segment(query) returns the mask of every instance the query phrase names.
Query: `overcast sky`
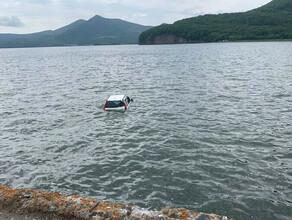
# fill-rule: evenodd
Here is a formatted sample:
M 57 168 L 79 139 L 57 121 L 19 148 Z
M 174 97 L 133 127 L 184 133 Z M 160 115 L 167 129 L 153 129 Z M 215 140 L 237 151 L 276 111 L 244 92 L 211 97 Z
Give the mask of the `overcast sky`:
M 236 12 L 245 11 L 256 8 L 271 1 L 272 0 L 0 0 L 0 33 L 29 33 L 46 30 L 53 30 L 68 24 L 79 19 L 88 19 L 96 15 L 98 15 L 109 18 L 120 18 L 128 21 L 145 25 L 158 25 L 162 23 L 172 23 L 177 20 L 198 15 L 210 13 L 214 14 L 228 12 Z

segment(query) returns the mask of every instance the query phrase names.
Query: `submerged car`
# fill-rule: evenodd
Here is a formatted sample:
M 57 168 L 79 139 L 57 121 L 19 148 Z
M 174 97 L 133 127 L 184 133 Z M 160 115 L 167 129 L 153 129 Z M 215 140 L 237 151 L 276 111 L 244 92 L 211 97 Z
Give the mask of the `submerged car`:
M 130 103 L 131 102 L 133 102 L 133 99 L 131 99 L 126 95 L 111 95 L 106 101 L 103 108 L 106 111 L 125 111 L 127 110 Z

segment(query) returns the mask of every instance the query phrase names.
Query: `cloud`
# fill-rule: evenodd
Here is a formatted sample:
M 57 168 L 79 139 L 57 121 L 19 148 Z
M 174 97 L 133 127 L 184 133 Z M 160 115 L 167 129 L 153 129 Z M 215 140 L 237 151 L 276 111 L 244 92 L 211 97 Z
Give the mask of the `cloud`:
M 145 17 L 149 15 L 146 13 L 135 13 L 134 12 L 133 17 Z
M 19 18 L 15 16 L 10 16 L 12 17 L 0 17 L 0 26 L 15 27 L 23 27 L 24 25 Z
M 47 4 L 52 3 L 52 0 L 7 0 L 9 3 L 14 4 L 24 3 L 35 4 Z
M 9 16 L 13 14 L 20 16 L 24 24 L 25 22 L 25 27 L 15 29 L 13 25 L 7 26 L 7 20 L 3 25 L 3 18 L 0 17 L 0 33 L 8 32 L 27 33 L 59 28 L 79 19 L 89 19 L 95 15 L 99 15 L 108 18 L 120 18 L 135 23 L 146 25 L 158 25 L 162 23 L 172 23 L 181 19 L 199 15 L 246 11 L 264 5 L 272 0 L 183 0 L 6 0 L 0 1 L 0 8 L 1 16 L 7 16 L 12 20 Z M 18 20 L 18 25 L 23 26 L 22 22 Z

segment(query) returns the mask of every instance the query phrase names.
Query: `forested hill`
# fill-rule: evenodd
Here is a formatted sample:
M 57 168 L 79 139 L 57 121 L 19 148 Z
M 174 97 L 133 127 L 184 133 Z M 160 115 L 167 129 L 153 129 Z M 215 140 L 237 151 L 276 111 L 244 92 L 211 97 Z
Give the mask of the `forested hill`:
M 146 31 L 141 34 L 139 38 L 139 44 L 165 44 L 184 43 L 207 42 L 230 41 L 257 40 L 271 40 L 292 39 L 292 0 L 274 0 L 269 3 L 259 8 L 241 13 L 230 13 L 214 15 L 206 15 L 185 19 L 178 21 L 173 24 L 164 24 Z

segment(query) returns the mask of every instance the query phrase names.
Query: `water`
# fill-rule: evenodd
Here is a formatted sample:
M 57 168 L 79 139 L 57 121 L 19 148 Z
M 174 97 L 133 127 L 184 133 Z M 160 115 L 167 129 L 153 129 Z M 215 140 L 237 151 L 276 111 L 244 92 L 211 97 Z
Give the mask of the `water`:
M 0 49 L 0 184 L 82 195 L 105 201 L 134 204 L 149 208 L 180 207 L 242 219 L 290 220 L 292 214 L 292 47 L 292 42 L 236 43 L 148 46 L 115 46 L 13 49 Z M 110 94 L 127 94 L 135 100 L 126 113 L 106 113 L 101 109 L 105 100 Z

